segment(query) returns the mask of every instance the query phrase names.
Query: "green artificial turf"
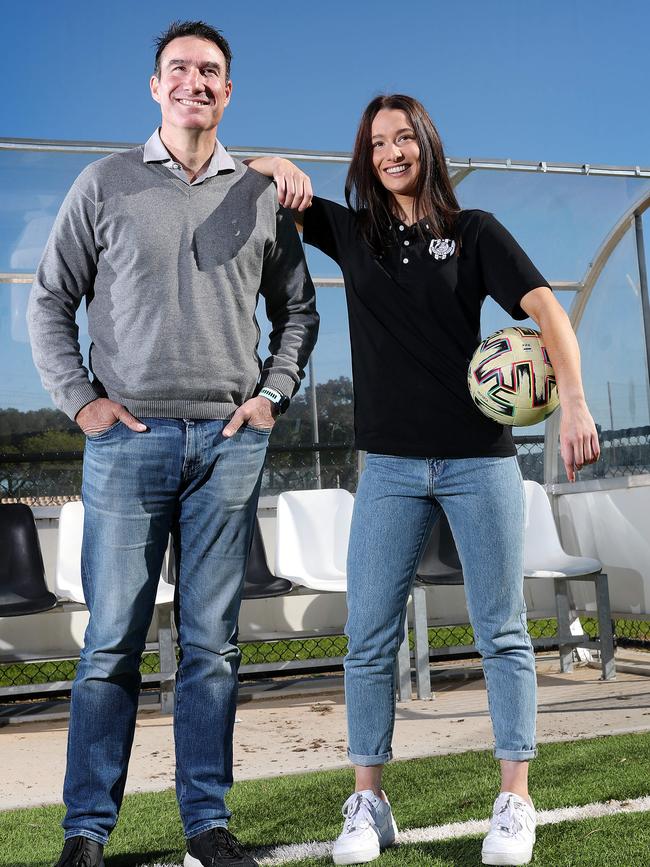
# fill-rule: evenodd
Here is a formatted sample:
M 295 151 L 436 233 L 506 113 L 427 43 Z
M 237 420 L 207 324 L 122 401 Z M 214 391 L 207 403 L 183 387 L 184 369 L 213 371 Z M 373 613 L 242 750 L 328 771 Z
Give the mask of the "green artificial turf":
M 650 822 L 647 813 L 640 813 L 541 827 L 537 833 L 537 840 L 531 865 L 538 867 L 648 867 L 650 863 Z M 474 837 L 396 847 L 387 851 L 372 864 L 378 867 L 480 867 L 482 838 Z M 324 867 L 332 864 L 331 859 L 305 859 L 286 863 L 288 867 Z
M 650 792 L 650 733 L 541 745 L 539 758 L 531 764 L 531 790 L 538 810 L 645 796 Z M 351 791 L 352 771 L 338 770 L 237 783 L 228 799 L 234 815 L 230 828 L 248 845 L 259 846 L 333 839 L 341 829 L 340 806 Z M 385 787 L 391 799 L 398 826 L 405 829 L 489 816 L 498 783 L 497 765 L 486 751 L 391 763 L 385 768 Z M 623 867 L 648 867 L 650 863 L 650 814 L 644 813 L 541 827 L 535 863 L 545 867 L 619 865 Z M 127 796 L 117 827 L 106 850 L 106 867 L 136 867 L 157 863 L 182 863 L 184 844 L 174 794 L 168 791 Z M 0 813 L 0 867 L 52 867 L 60 852 L 62 807 L 56 806 Z M 377 865 L 439 866 L 480 864 L 480 839 L 464 839 L 400 847 L 383 855 Z M 314 859 L 300 862 L 301 867 L 328 863 Z

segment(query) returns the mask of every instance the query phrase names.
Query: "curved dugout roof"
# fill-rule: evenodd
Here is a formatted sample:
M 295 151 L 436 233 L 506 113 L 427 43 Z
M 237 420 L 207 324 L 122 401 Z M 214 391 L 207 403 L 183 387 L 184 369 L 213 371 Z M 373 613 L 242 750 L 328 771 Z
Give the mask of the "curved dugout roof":
M 461 206 L 491 210 L 511 231 L 555 289 L 577 330 L 586 314 L 593 293 L 623 239 L 635 238 L 626 256 L 625 277 L 635 285 L 639 304 L 637 320 L 642 321 L 644 381 L 636 374 L 638 394 L 648 387 L 650 364 L 650 317 L 643 242 L 643 214 L 650 205 L 650 168 L 527 162 L 504 159 L 448 158 L 448 164 Z M 30 282 L 58 208 L 75 177 L 90 162 L 105 155 L 134 146 L 128 143 L 47 141 L 6 139 L 0 142 L 0 283 L 13 284 L 11 315 L 14 323 L 14 299 Z M 316 193 L 342 202 L 349 154 L 237 147 L 228 149 L 236 156 L 284 155 L 298 163 L 310 174 Z M 308 249 L 310 268 L 316 285 L 342 286 L 341 274 L 335 263 L 316 250 Z M 546 481 L 559 480 L 557 449 L 558 418 L 554 416 L 546 426 Z M 508 317 L 488 300 L 484 308 L 483 333 L 508 324 Z M 650 425 L 650 398 L 646 395 L 647 410 L 642 422 Z M 611 429 L 616 427 L 610 396 Z M 600 426 L 610 427 L 602 417 Z
M 573 315 L 578 317 L 584 308 L 591 285 L 624 232 L 626 221 L 646 210 L 650 202 L 650 168 L 602 166 L 451 157 L 447 161 L 462 206 L 492 210 L 513 233 L 557 290 L 579 292 L 582 300 L 574 302 Z M 38 206 L 41 236 L 48 216 L 53 219 L 66 191 L 80 170 L 93 159 L 134 146 L 128 143 L 47 141 L 43 140 L 0 139 L 0 188 L 4 205 L 0 207 L 0 272 L 6 282 L 14 282 L 20 273 L 27 280 L 37 263 L 36 257 L 14 247 L 28 213 Z M 285 155 L 302 165 L 311 175 L 316 193 L 343 202 L 343 187 L 350 154 L 236 147 L 228 150 L 239 158 L 262 154 Z M 323 276 L 330 285 L 339 274 L 332 262 L 324 268 L 312 269 L 316 279 Z M 36 235 L 30 240 L 37 245 Z

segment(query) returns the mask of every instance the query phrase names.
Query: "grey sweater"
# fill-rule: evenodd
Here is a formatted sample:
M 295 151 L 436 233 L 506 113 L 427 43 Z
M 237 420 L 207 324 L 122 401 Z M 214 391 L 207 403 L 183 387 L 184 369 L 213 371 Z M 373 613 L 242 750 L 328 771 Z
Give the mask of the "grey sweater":
M 313 287 L 291 214 L 279 208 L 273 183 L 236 161 L 234 172 L 216 175 L 195 186 L 186 184 L 158 163 L 144 163 L 142 146 L 94 162 L 80 174 L 62 204 L 37 272 L 29 302 L 28 319 L 34 361 L 55 404 L 72 418 L 89 402 L 104 395 L 126 406 L 136 417 L 225 418 L 253 394 L 258 384 L 267 384 L 291 396 L 299 383 L 319 329 Z M 260 334 L 254 311 L 261 292 L 272 327 L 268 358 L 262 363 L 256 351 Z M 76 310 L 84 297 L 87 305 L 92 383 L 79 349 Z

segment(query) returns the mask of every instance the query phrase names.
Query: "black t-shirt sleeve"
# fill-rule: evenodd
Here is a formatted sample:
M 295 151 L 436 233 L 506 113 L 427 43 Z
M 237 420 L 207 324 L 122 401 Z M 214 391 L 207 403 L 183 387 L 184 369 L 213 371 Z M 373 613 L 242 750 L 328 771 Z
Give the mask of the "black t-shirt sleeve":
M 303 214 L 303 238 L 304 242 L 316 247 L 336 261 L 340 265 L 348 246 L 353 228 L 353 216 L 348 208 L 332 201 L 315 196 L 310 207 Z
M 542 285 L 550 288 L 549 284 L 505 227 L 491 213 L 484 213 L 481 223 L 478 238 L 478 253 L 486 291 L 494 299 L 516 320 L 528 318 L 519 303 L 526 293 Z

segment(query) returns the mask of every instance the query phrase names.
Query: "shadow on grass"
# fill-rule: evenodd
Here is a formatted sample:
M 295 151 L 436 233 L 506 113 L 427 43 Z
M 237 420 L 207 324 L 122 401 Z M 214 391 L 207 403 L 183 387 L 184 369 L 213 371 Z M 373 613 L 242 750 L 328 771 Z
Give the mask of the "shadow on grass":
M 482 838 L 462 838 L 462 839 L 403 845 L 387 851 L 376 864 L 388 867 L 392 865 L 408 865 L 408 867 L 450 867 L 476 867 L 481 864 L 481 854 Z
M 137 853 L 121 854 L 112 856 L 108 855 L 104 858 L 106 867 L 143 867 L 143 865 L 164 864 L 182 864 L 185 854 L 185 849 L 181 850 L 160 849 L 160 850 L 143 851 Z
M 475 867 L 481 863 L 481 839 L 464 839 L 405 845 L 389 849 L 376 861 L 377 867 L 429 867 Z M 152 850 L 126 854 L 105 855 L 105 867 L 143 867 L 156 864 L 167 864 L 182 865 L 186 850 L 168 849 Z M 16 863 L 11 867 L 53 867 L 54 861 L 44 860 Z M 305 861 L 293 862 L 293 865 L 331 865 L 331 859 L 309 859 Z
M 476 867 L 481 864 L 481 854 L 482 838 L 462 838 L 462 839 L 413 844 L 405 844 L 388 849 L 373 863 L 380 867 Z M 331 859 L 324 859 L 307 859 L 291 862 L 286 867 L 327 867 L 332 864 Z
M 185 850 L 158 849 L 147 851 L 143 851 L 127 854 L 105 855 L 105 867 L 143 867 L 155 864 L 168 864 L 181 865 L 185 854 Z M 53 867 L 59 855 L 50 860 L 44 860 L 15 863 L 10 867 Z

